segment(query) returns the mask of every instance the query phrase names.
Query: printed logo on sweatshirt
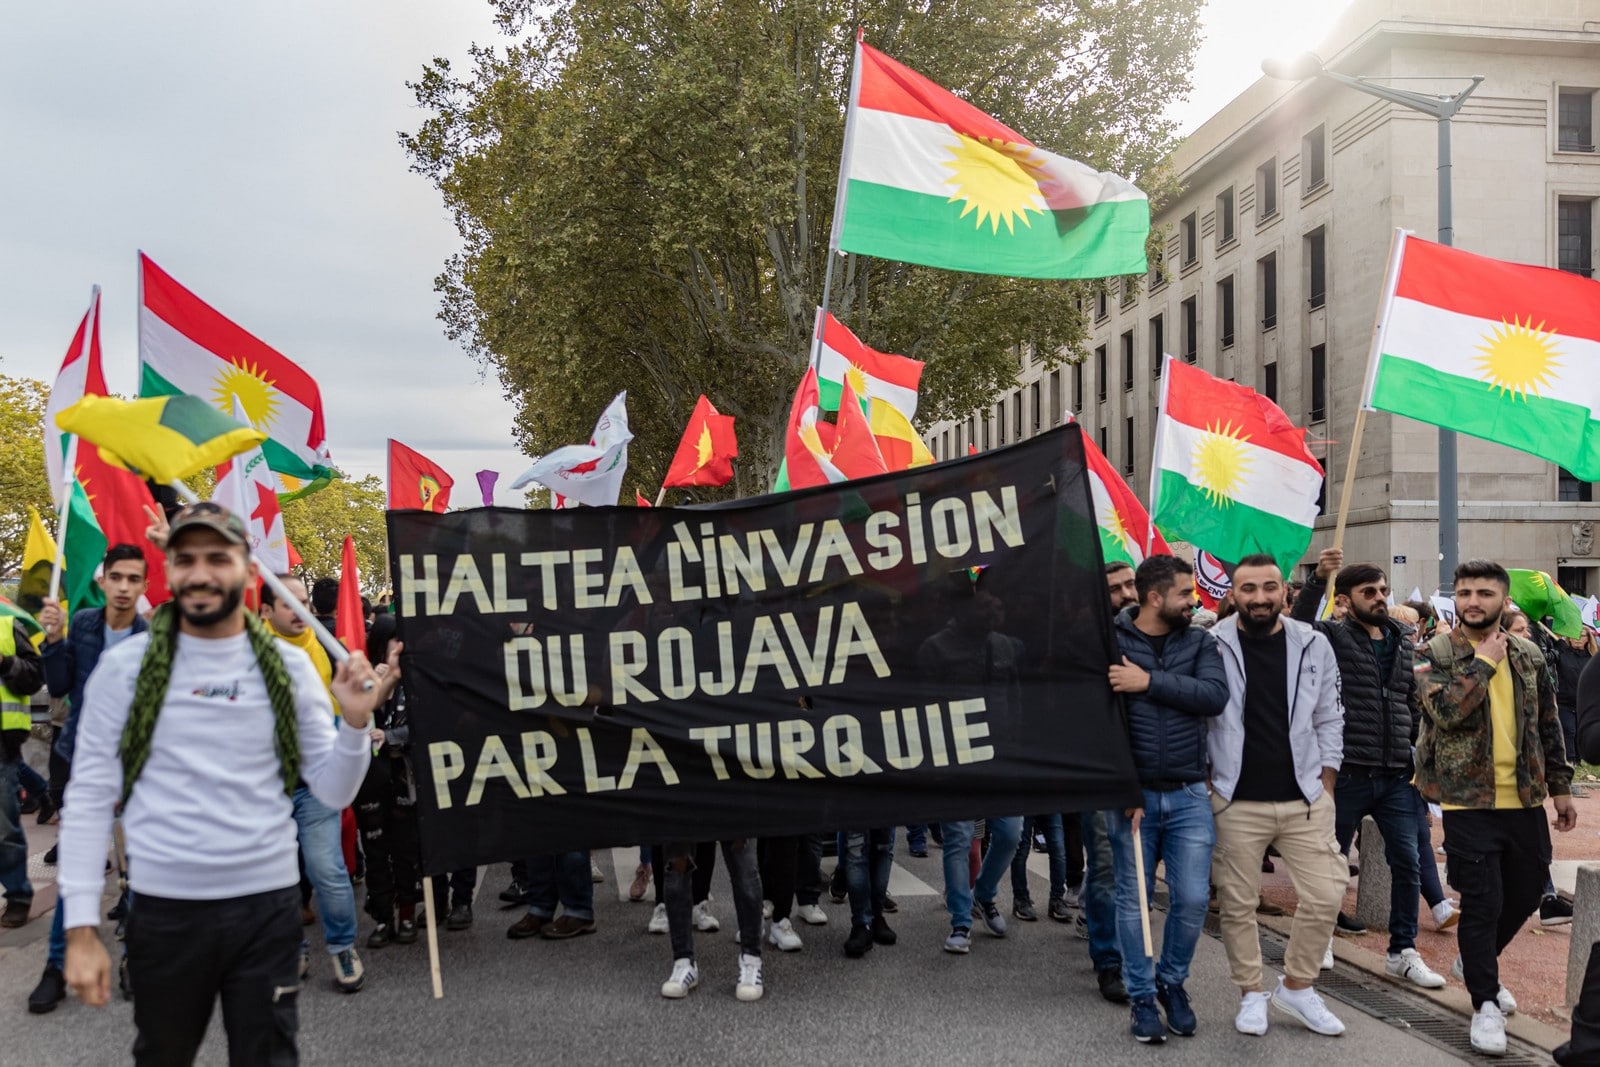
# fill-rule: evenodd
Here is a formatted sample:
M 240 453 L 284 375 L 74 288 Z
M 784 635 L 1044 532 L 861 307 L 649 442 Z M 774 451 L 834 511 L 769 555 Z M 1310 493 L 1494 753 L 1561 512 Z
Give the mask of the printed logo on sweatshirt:
M 192 695 L 204 699 L 225 699 L 230 702 L 236 702 L 240 694 L 240 684 L 237 680 L 227 685 L 214 685 L 197 687 L 192 691 Z

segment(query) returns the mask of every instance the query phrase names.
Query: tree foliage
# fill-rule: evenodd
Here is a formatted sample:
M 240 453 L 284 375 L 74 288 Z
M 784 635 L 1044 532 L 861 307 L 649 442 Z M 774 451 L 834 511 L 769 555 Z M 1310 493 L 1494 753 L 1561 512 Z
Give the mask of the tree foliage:
M 382 479 L 371 475 L 358 480 L 343 478 L 332 481 L 325 489 L 282 505 L 286 535 L 305 562 L 296 571 L 309 584 L 319 578 L 341 576 L 343 538 L 348 535 L 354 538 L 362 592 L 373 598 L 386 586 L 386 492 Z
M 475 48 L 465 77 L 437 58 L 412 87 L 429 118 L 402 139 L 416 170 L 437 184 L 465 242 L 438 279 L 445 331 L 494 368 L 519 407 L 518 440 L 532 454 L 586 437 L 611 394 L 626 388 L 636 439 L 630 458 L 645 492 L 658 483 L 699 392 L 739 419 L 742 456 L 735 485 L 741 495 L 764 490 L 780 458 L 788 404 L 806 361 L 814 307 L 821 301 L 855 26 L 863 27 L 869 42 L 958 93 L 1050 150 L 1134 177 L 1153 196 L 1167 188 L 1158 164 L 1172 145 L 1167 102 L 1187 90 L 1202 0 L 959 0 L 585 0 L 555 4 L 493 0 L 507 43 Z M 1080 300 L 1097 285 L 955 274 L 851 255 L 837 266 L 831 308 L 870 345 L 927 361 L 919 422 L 955 415 L 984 402 L 1014 379 L 1018 348 L 1029 345 L 1049 362 L 1076 358 L 1087 327 Z
M 21 565 L 29 524 L 28 505 L 36 507 L 46 523 L 53 523 L 54 510 L 45 462 L 43 422 L 48 396 L 48 385 L 35 379 L 0 375 L 0 575 L 13 575 Z

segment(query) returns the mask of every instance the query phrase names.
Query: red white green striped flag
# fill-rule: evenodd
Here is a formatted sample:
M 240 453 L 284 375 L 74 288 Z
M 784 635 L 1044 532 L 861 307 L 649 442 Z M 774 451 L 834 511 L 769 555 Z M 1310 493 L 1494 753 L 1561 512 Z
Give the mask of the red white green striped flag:
M 916 72 L 858 40 L 832 242 L 837 249 L 952 270 L 1037 278 L 1088 278 L 1145 272 L 1149 220 L 1148 198 L 1132 182 L 1040 148 L 1015 131 Z
M 1563 270 L 1503 262 L 1431 242 L 1400 232 L 1392 255 L 1385 303 L 1368 374 L 1364 404 L 1370 409 L 1388 411 L 1505 445 L 1556 463 L 1586 482 L 1600 480 L 1600 283 Z
M 878 352 L 861 342 L 857 336 L 832 315 L 818 310 L 822 321 L 816 364 L 821 409 L 828 411 L 838 410 L 841 390 L 847 374 L 852 368 L 859 372 L 862 380 L 856 384 L 857 392 L 872 400 L 886 402 L 909 420 L 915 417 L 920 379 L 924 366 L 923 362 L 903 356 Z
M 261 448 L 271 470 L 295 482 L 296 490 L 282 494 L 288 500 L 317 490 L 336 476 L 326 442 L 322 402 L 317 384 L 302 368 L 216 311 L 140 252 L 141 300 L 139 319 L 141 373 L 140 396 L 151 397 L 185 394 L 200 397 L 231 418 L 236 398 L 253 427 L 269 435 Z
M 1082 435 L 1093 505 L 1105 562 L 1124 561 L 1136 567 L 1149 555 L 1171 555 L 1171 550 L 1161 533 L 1152 526 L 1149 514 L 1088 433 Z
M 1275 556 L 1286 576 L 1310 543 L 1324 471 L 1305 445 L 1305 429 L 1297 428 L 1274 402 L 1245 386 L 1219 379 L 1196 367 L 1166 358 L 1152 474 L 1151 511 L 1155 523 L 1166 537 L 1200 545 L 1221 558 L 1236 561 L 1255 552 Z

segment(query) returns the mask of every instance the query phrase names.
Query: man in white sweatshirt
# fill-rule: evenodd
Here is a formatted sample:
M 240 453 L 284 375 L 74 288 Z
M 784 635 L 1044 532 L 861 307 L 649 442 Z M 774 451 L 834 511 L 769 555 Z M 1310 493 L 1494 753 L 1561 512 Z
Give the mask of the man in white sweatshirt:
M 98 930 L 105 853 L 113 816 L 121 807 L 135 904 L 126 933 L 138 1036 L 133 1049 L 136 1064 L 188 1064 L 197 1052 L 219 993 L 233 1064 L 295 1064 L 300 930 L 295 828 L 290 794 L 298 777 L 326 804 L 340 808 L 351 804 L 371 758 L 367 730 L 373 709 L 399 680 L 394 658 L 377 672 L 357 651 L 335 671 L 332 690 L 343 711 L 342 724 L 335 721 L 327 691 L 305 653 L 278 640 L 242 607 L 243 590 L 253 577 L 243 522 L 215 503 L 188 505 L 173 518 L 167 542 L 168 581 L 175 599 L 156 611 L 150 630 L 107 651 L 87 683 L 60 845 L 59 881 L 68 942 L 66 980 L 85 1003 L 100 1007 L 109 1000 L 111 964 Z

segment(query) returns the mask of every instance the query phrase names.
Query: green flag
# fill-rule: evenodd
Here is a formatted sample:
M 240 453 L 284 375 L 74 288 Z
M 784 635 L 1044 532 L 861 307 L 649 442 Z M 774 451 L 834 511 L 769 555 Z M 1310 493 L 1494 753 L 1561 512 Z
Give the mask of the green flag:
M 1584 633 L 1581 611 L 1573 600 L 1548 573 L 1536 570 L 1512 569 L 1508 572 L 1511 578 L 1510 599 L 1533 620 L 1552 619 L 1549 627 L 1558 637 L 1581 638 Z

